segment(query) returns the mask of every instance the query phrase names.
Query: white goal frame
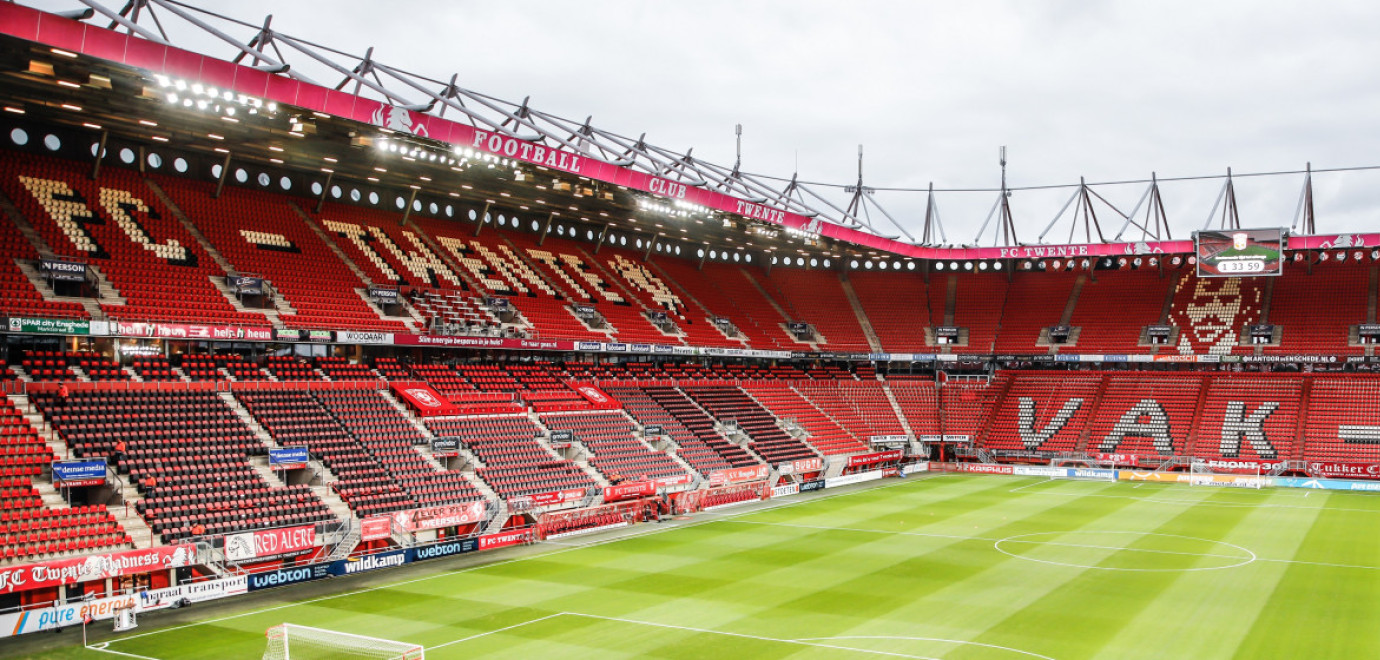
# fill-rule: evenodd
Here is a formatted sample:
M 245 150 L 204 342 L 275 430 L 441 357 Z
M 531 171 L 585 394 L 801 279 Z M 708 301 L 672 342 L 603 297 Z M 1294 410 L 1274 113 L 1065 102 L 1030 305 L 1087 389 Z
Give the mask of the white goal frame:
M 263 660 L 288 660 L 293 657 L 292 652 L 295 638 L 301 639 L 295 643 L 309 645 L 301 651 L 312 649 L 317 653 L 308 653 L 305 657 L 313 658 L 333 656 L 320 654 L 322 649 L 339 649 L 344 653 L 353 653 L 352 657 L 373 658 L 392 660 L 424 660 L 425 648 L 421 645 L 287 623 L 283 623 L 265 630 L 268 640 Z M 299 658 L 304 656 L 300 651 Z

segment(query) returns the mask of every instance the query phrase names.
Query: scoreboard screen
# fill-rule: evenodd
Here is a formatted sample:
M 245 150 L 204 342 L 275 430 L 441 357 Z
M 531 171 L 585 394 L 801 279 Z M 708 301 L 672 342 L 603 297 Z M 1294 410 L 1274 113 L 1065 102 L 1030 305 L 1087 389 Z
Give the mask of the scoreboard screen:
M 1235 277 L 1276 276 L 1282 274 L 1283 229 L 1244 229 L 1240 230 L 1201 231 L 1194 233 L 1197 261 L 1197 272 L 1200 277 Z

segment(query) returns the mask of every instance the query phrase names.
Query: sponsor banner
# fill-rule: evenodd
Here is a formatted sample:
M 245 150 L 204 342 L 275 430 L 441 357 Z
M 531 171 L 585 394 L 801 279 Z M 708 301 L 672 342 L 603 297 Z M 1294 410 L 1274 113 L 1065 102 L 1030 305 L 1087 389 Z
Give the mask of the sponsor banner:
M 675 346 L 667 345 L 655 344 L 657 345 L 653 345 L 652 349 L 654 353 L 665 354 L 669 354 L 674 353 Z
M 909 443 L 909 437 L 905 435 L 874 435 L 869 438 L 870 444 L 889 446 L 905 445 Z
M 681 474 L 679 475 L 671 476 L 654 479 L 653 482 L 659 488 L 666 488 L 674 486 L 683 485 L 692 483 L 692 477 L 688 474 Z
M 476 539 L 464 539 L 457 541 L 445 542 L 436 544 L 416 547 L 412 550 L 413 560 L 421 561 L 472 552 L 478 549 L 479 544 Z
M 30 610 L 0 615 L 0 638 L 81 625 L 87 620 L 108 620 L 113 618 L 116 610 L 122 608 L 138 608 L 138 599 L 134 594 L 96 599 L 89 601 L 78 601 L 48 608 Z
M 326 330 L 307 330 L 304 336 L 305 340 L 312 342 L 323 343 L 331 343 L 334 339 L 334 335 L 332 331 Z
M 103 461 L 64 461 L 52 463 L 52 473 L 54 484 L 66 487 L 97 485 L 105 483 L 107 464 Z
M 824 488 L 831 488 L 877 480 L 883 478 L 883 474 L 881 470 L 877 470 L 824 479 Z
M 760 466 L 718 470 L 710 473 L 710 485 L 715 486 L 727 484 L 760 480 L 766 479 L 770 473 L 769 467 L 765 465 Z
M 650 436 L 661 435 L 663 432 L 663 427 L 659 425 L 646 425 L 643 430 L 644 436 Z
M 585 497 L 587 491 L 583 488 L 575 488 L 534 494 L 526 497 L 529 498 L 533 506 L 541 507 L 561 505 L 577 501 Z
M 773 487 L 771 490 L 771 496 L 772 498 L 794 495 L 800 492 L 800 485 L 793 483 L 785 485 Z
M 690 356 L 698 354 L 698 350 L 696 347 L 684 346 L 672 346 L 672 353 L 675 355 L 688 355 Z
M 401 566 L 409 562 L 409 550 L 395 550 L 391 551 L 333 562 L 329 566 L 329 574 L 335 576 L 342 576 L 356 574 L 386 568 Z
M 376 301 L 386 304 L 397 304 L 400 299 L 400 293 L 397 289 L 385 288 L 376 288 L 372 287 L 368 289 L 368 295 Z
M 656 495 L 657 483 L 650 481 L 637 481 L 639 482 L 624 483 L 603 488 L 602 498 L 604 503 L 611 503 L 623 500 Z
M 400 345 L 431 346 L 445 348 L 466 348 L 565 351 L 575 350 L 575 343 L 570 341 L 461 336 L 443 335 L 419 335 L 394 333 L 392 344 Z
M 924 473 L 929 471 L 929 462 L 918 462 L 911 464 L 901 466 L 898 475 L 899 476 L 904 478 L 914 474 Z
M 627 344 L 619 343 L 604 343 L 604 351 L 609 352 L 627 352 L 628 348 Z
M 629 345 L 629 351 L 635 353 L 642 353 L 644 354 L 652 352 L 652 346 L 649 344 L 642 344 L 634 343 Z M 662 319 L 664 320 L 666 314 L 662 313 Z
M 316 547 L 317 543 L 315 525 L 302 526 L 247 532 L 225 536 L 224 552 L 227 561 L 237 563 L 257 559 L 297 554 Z
M 336 331 L 336 341 L 340 343 L 361 344 L 394 344 L 394 337 L 393 333 L 375 332 L 347 331 Z
M 190 339 L 244 341 L 273 341 L 275 332 L 270 328 L 252 328 L 229 326 L 214 326 L 114 321 L 110 323 L 114 334 L 122 336 L 167 339 Z
M 561 442 L 568 443 L 574 440 L 574 431 L 566 430 L 558 430 L 552 429 L 549 434 L 549 440 L 552 442 Z
M 17 317 L 8 317 L 8 332 L 20 333 L 80 335 L 98 334 L 92 331 L 92 323 L 84 320 L 64 319 L 52 319 Z
M 458 455 L 460 444 L 460 437 L 448 436 L 446 437 L 436 437 L 431 439 L 430 443 L 433 454 L 444 457 L 453 456 Z
M 1380 482 L 1372 481 L 1365 481 L 1307 478 L 1287 477 L 1276 477 L 1271 480 L 1271 484 L 1278 487 L 1371 492 L 1380 492 Z
M 196 559 L 196 548 L 189 543 L 151 548 L 67 558 L 42 563 L 18 566 L 0 569 L 0 594 L 16 592 L 121 576 L 138 574 L 192 565 Z
M 799 490 L 801 493 L 824 489 L 826 485 L 824 480 L 820 479 L 802 482 L 799 486 Z
M 603 343 L 599 342 L 578 342 L 576 346 L 576 350 L 581 351 L 601 351 L 603 348 Z
M 242 575 L 228 578 L 189 583 L 167 588 L 141 591 L 137 593 L 137 612 L 151 611 L 180 606 L 184 600 L 190 603 L 203 602 L 248 593 L 248 576 Z
M 804 459 L 783 463 L 778 466 L 779 473 L 783 475 L 799 474 L 803 474 L 811 472 L 817 472 L 823 469 L 823 458 L 818 458 Z
M 488 550 L 517 545 L 530 542 L 532 535 L 531 530 L 523 530 L 485 535 L 478 537 L 478 550 Z
M 81 282 L 86 281 L 87 271 L 87 265 L 83 263 L 49 260 L 44 259 L 39 261 L 39 271 L 50 280 Z
M 1104 453 L 1095 453 L 1090 456 L 1096 461 L 1102 463 L 1110 463 L 1119 466 L 1137 467 L 1139 463 L 1139 459 L 1138 455 L 1132 454 Z
M 1066 468 L 1060 468 L 1040 466 L 1024 466 L 1018 465 L 1012 467 L 1012 474 L 1018 476 L 1029 476 L 1059 478 L 1070 476 L 1070 470 Z
M 1277 467 L 1283 465 L 1283 461 L 1262 461 L 1227 459 L 1212 459 L 1203 461 L 1195 461 L 1207 466 L 1211 471 L 1234 474 L 1255 474 L 1268 472 Z
M 1013 470 L 1013 466 L 1007 465 L 980 463 L 959 463 L 955 465 L 955 471 L 970 473 L 989 474 L 1010 475 L 1014 474 Z
M 394 512 L 391 515 L 394 527 L 411 532 L 470 524 L 483 521 L 486 513 L 486 504 L 483 499 L 464 504 L 456 504 Z
M 903 455 L 902 450 L 897 449 L 888 451 L 865 454 L 849 457 L 847 467 L 854 467 L 892 461 L 897 461 L 901 459 Z
M 305 331 L 298 329 L 279 329 L 274 331 L 274 338 L 278 341 L 293 341 L 291 342 L 302 341 L 305 337 Z
M 972 442 L 972 439 L 970 435 L 943 435 L 941 438 L 942 442 L 949 443 L 967 444 Z
M 381 515 L 372 516 L 362 519 L 360 524 L 362 541 L 370 541 L 384 539 L 391 537 L 392 531 L 392 518 L 385 514 Z
M 258 590 L 291 585 L 324 578 L 330 575 L 330 563 L 322 563 L 248 574 L 248 587 L 250 592 Z
M 461 411 L 447 399 L 429 385 L 424 383 L 408 382 L 394 382 L 390 384 L 391 389 L 423 417 L 432 416 L 439 416 L 458 415 Z
M 269 449 L 269 462 L 271 467 L 283 469 L 295 469 L 303 467 L 310 459 L 308 448 L 304 447 L 288 447 L 290 448 Z
M 1125 481 L 1159 482 L 1168 483 L 1185 483 L 1203 486 L 1228 486 L 1255 487 L 1259 485 L 1270 485 L 1273 478 L 1244 476 L 1181 473 L 1175 472 L 1158 472 L 1121 470 L 1117 474 L 1117 479 Z
M 1317 476 L 1332 478 L 1351 478 L 1380 479 L 1380 464 L 1374 463 L 1315 462 L 1308 462 L 1308 468 L 1310 473 Z
M 1117 480 L 1118 471 L 1107 469 L 1083 468 L 1068 468 L 1068 477 L 1076 479 L 1101 480 L 1112 481 Z

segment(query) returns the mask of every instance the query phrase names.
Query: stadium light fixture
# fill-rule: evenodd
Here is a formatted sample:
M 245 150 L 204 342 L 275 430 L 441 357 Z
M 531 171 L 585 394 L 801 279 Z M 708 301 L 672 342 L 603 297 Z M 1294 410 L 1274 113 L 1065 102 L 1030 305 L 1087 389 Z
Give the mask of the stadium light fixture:
M 1149 260 L 1149 265 L 1153 267 L 1159 266 L 1159 262 L 1158 258 L 1152 257 Z
M 1117 260 L 1117 264 L 1119 268 L 1124 268 L 1129 264 L 1128 259 L 1122 257 Z
M 1182 257 L 1176 255 L 1176 256 L 1172 257 L 1170 264 L 1175 267 L 1181 266 L 1183 262 Z
M 1053 270 L 1060 270 L 1062 265 L 1061 261 L 1056 259 L 1051 261 L 1050 264 Z
M 1324 251 L 1319 254 L 1319 260 L 1320 262 L 1324 262 L 1328 260 L 1329 258 L 1329 254 Z
M 1372 260 L 1380 260 L 1380 250 L 1374 250 L 1371 252 L 1371 256 Z
M 1003 269 L 1003 264 L 999 261 L 995 261 L 992 266 L 995 271 L 999 271 Z
M 1142 266 L 1143 261 L 1141 257 L 1136 257 L 1132 262 L 1133 267 L 1138 268 Z
M 1336 260 L 1339 262 L 1345 262 L 1348 256 L 1345 251 L 1339 251 L 1336 256 Z
M 938 271 L 942 271 L 946 268 L 944 262 L 940 261 L 935 263 L 935 269 Z
M 954 271 L 957 271 L 959 268 L 959 264 L 955 261 L 951 261 L 949 264 L 949 268 Z
M 989 266 L 987 262 L 980 262 L 979 265 L 979 270 L 982 271 L 987 271 L 989 267 Z
M 972 261 L 968 261 L 964 263 L 964 269 L 967 271 L 972 271 L 974 267 L 974 263 Z

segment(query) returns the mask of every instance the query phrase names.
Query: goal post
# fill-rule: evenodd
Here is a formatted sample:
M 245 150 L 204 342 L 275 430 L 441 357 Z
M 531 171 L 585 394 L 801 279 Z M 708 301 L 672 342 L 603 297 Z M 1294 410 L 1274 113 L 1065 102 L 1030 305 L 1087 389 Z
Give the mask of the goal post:
M 263 660 L 357 659 L 364 660 L 424 660 L 424 647 L 420 645 L 292 624 L 284 623 L 270 628 L 266 631 L 267 647 L 263 655 Z

